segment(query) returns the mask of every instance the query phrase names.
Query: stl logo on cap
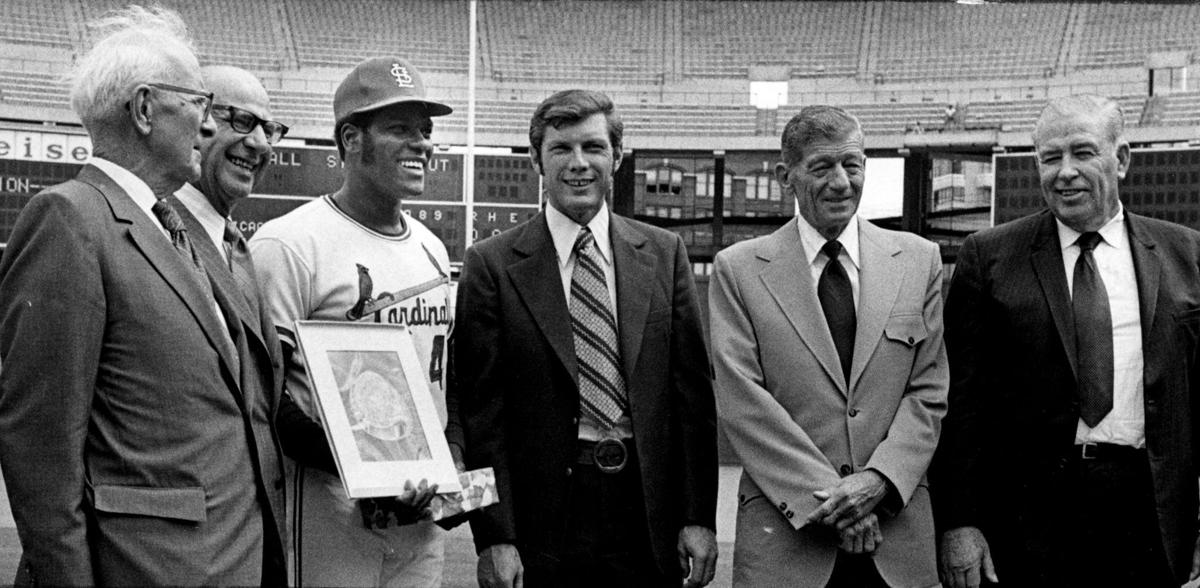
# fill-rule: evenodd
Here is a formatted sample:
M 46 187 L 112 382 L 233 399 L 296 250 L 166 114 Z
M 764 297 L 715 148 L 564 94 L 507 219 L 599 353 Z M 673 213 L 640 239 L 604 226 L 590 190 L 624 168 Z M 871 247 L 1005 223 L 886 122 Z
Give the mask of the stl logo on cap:
M 398 87 L 403 88 L 413 88 L 414 86 L 412 76 L 408 73 L 407 68 L 398 63 L 393 63 L 390 73 L 395 79 Z

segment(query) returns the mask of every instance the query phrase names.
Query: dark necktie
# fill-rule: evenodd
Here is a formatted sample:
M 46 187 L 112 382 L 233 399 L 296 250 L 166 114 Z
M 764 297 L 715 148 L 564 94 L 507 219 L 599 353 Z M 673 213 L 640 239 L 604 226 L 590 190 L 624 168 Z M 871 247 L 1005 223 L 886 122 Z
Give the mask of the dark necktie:
M 259 312 L 257 289 L 252 262 L 245 239 L 233 220 L 226 218 L 222 244 L 229 264 L 229 268 L 243 296 L 255 314 Z
M 151 210 L 167 232 L 178 253 L 192 264 L 194 268 L 203 274 L 203 265 L 192 245 L 186 229 L 180 217 L 171 205 L 164 200 L 157 200 Z M 208 283 L 205 278 L 203 282 Z
M 616 322 L 611 307 L 610 298 L 600 256 L 591 230 L 585 227 L 580 232 L 574 247 L 576 258 L 570 289 L 571 299 L 569 304 L 578 369 L 582 411 L 606 429 L 611 429 L 626 411 L 628 406 L 625 382 L 620 369 Z
M 1093 250 L 1103 238 L 1096 232 L 1089 232 L 1081 235 L 1075 243 L 1082 249 L 1073 270 L 1072 306 L 1075 326 L 1078 375 L 1078 389 L 1081 405 L 1081 417 L 1089 427 L 1094 427 L 1112 410 L 1113 386 L 1113 334 L 1109 300 L 1105 286 L 1094 259 Z
M 820 250 L 829 258 L 818 280 L 818 297 L 832 336 L 840 361 L 844 377 L 849 381 L 856 328 L 856 315 L 852 287 L 845 269 L 838 258 L 843 247 L 837 239 L 827 241 Z

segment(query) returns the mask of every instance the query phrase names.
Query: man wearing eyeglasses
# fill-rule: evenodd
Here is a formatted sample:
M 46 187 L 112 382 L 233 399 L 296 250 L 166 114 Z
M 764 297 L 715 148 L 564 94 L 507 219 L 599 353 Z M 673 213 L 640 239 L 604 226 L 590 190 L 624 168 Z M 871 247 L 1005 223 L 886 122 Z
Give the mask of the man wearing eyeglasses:
M 101 39 L 77 64 L 70 100 L 93 141 L 94 157 L 75 178 L 34 195 L 18 217 L 0 265 L 0 461 L 24 553 L 20 574 L 36 585 L 285 585 L 283 480 L 280 449 L 270 424 L 278 399 L 275 388 L 252 377 L 245 342 L 255 325 L 235 312 L 239 301 L 220 287 L 194 248 L 207 238 L 188 231 L 165 199 L 184 184 L 200 177 L 202 152 L 216 131 L 209 117 L 213 96 L 205 86 L 183 22 L 169 10 L 129 7 L 99 22 Z
M 202 69 L 203 78 L 215 96 L 211 115 L 216 125 L 216 133 L 201 142 L 201 173 L 198 181 L 184 184 L 176 194 L 178 201 L 186 207 L 186 211 L 175 205 L 186 223 L 192 217 L 199 221 L 199 225 L 220 251 L 221 257 L 228 261 L 226 230 L 231 210 L 236 201 L 248 196 L 266 168 L 273 147 L 288 131 L 288 126 L 272 120 L 267 92 L 256 77 L 247 71 L 232 66 L 210 66 Z

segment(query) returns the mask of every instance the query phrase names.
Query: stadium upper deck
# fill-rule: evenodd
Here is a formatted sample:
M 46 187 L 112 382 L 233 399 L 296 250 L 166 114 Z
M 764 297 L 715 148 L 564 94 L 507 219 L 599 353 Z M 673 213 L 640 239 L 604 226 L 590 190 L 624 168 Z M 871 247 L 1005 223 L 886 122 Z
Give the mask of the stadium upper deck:
M 765 113 L 747 105 L 749 79 L 763 76 L 791 79 L 791 104 L 825 101 L 851 105 L 872 135 L 949 129 L 945 108 L 956 103 L 955 131 L 1025 132 L 1039 106 L 1048 95 L 1086 89 L 1120 97 L 1130 123 L 1147 127 L 1188 127 L 1196 124 L 1196 93 L 1147 98 L 1147 58 L 1154 53 L 1178 52 L 1190 66 L 1200 54 L 1200 4 L 1005 3 L 967 7 L 949 2 L 754 2 L 695 0 L 489 0 L 478 3 L 478 68 L 481 93 L 476 130 L 489 143 L 522 142 L 530 110 L 548 91 L 570 85 L 601 87 L 615 95 L 635 135 L 669 136 L 685 142 L 701 137 L 721 141 L 773 137 L 797 106 Z M 440 127 L 456 137 L 465 133 L 469 4 L 461 0 L 212 0 L 201 2 L 167 0 L 192 26 L 202 62 L 239 64 L 259 72 L 271 87 L 279 117 L 295 124 L 294 136 L 324 138 L 332 124 L 330 102 L 334 80 L 364 56 L 388 52 L 406 55 L 430 73 L 430 83 L 460 109 Z M 0 5 L 0 118 L 70 122 L 64 89 L 57 79 L 91 38 L 83 24 L 126 0 L 8 0 Z

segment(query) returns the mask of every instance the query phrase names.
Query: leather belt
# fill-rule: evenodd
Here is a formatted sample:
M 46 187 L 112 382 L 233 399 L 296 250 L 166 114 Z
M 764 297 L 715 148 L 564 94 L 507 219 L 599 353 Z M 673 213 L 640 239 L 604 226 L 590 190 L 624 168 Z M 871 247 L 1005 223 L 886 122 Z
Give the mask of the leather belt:
M 1094 460 L 1111 461 L 1138 457 L 1144 455 L 1145 450 L 1131 446 L 1105 443 L 1084 443 L 1079 445 L 1075 445 L 1072 455 L 1082 460 Z
M 623 470 L 634 456 L 633 440 L 610 437 L 596 441 L 578 440 L 577 449 L 576 464 L 596 467 L 602 472 L 608 474 L 614 474 Z

